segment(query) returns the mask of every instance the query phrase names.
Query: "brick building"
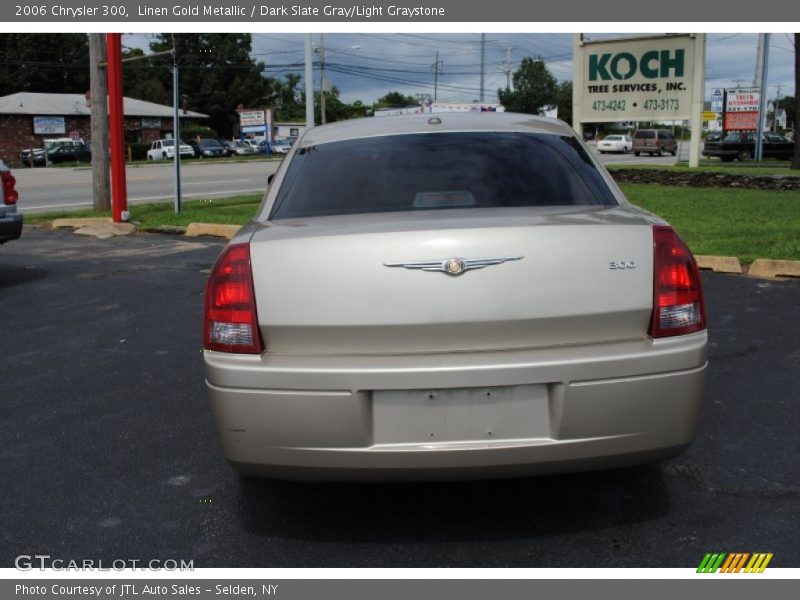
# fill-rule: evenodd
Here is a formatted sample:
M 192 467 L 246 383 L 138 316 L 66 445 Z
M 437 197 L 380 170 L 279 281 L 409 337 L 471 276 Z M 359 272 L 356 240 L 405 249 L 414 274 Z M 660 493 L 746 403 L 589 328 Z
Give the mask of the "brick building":
M 78 94 L 33 93 L 23 92 L 0 97 L 0 160 L 13 167 L 20 166 L 19 155 L 23 149 L 42 148 L 44 139 L 68 137 L 75 135 L 87 141 L 91 140 L 91 106 L 89 97 Z M 125 135 L 127 143 L 148 142 L 171 136 L 173 126 L 173 107 L 125 97 L 123 103 Z M 182 125 L 206 119 L 207 115 L 190 111 L 181 111 Z

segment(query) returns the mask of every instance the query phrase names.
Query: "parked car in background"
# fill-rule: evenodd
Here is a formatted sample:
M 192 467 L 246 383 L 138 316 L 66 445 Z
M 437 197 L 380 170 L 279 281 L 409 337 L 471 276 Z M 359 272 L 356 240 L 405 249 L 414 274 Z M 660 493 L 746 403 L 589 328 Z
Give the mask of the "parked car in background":
M 274 154 L 288 154 L 292 146 L 292 142 L 287 139 L 283 140 L 276 140 L 271 146 L 271 152 Z
M 665 153 L 671 153 L 674 157 L 677 153 L 677 143 L 673 134 L 670 130 L 662 129 L 645 129 L 636 131 L 633 137 L 633 150 L 636 157 L 645 152 L 651 156 L 655 155 L 660 156 Z
M 228 156 L 239 155 L 251 155 L 256 153 L 257 149 L 243 141 L 235 140 L 233 141 L 226 141 L 224 144 Z
M 174 159 L 175 155 L 175 139 L 163 139 L 152 142 L 151 149 L 147 151 L 147 160 L 155 160 Z M 180 140 L 179 147 L 180 156 L 190 158 L 194 157 L 194 151 L 191 146 Z
M 633 141 L 631 137 L 626 135 L 607 135 L 605 138 L 597 142 L 597 148 L 600 153 L 604 154 L 607 152 L 616 152 L 627 153 L 633 149 Z
M 211 138 L 202 138 L 198 140 L 192 140 L 188 143 L 193 148 L 195 158 L 217 158 L 226 156 L 226 151 L 223 145 L 218 140 Z
M 7 165 L 0 159 L 0 244 L 20 238 L 22 230 L 23 216 L 17 212 L 17 204 L 19 196 L 15 187 L 16 181 Z
M 50 163 L 55 164 L 70 162 L 91 162 L 92 155 L 89 146 L 85 144 L 71 144 L 57 147 L 47 151 L 47 159 Z
M 737 132 L 728 134 L 723 140 L 711 142 L 707 139 L 703 146 L 702 155 L 708 157 L 719 157 L 722 161 L 730 162 L 736 159 L 740 161 L 748 161 L 756 155 L 756 134 L 752 132 Z M 762 139 L 762 157 L 767 158 L 790 160 L 793 156 L 794 144 L 783 136 L 775 133 L 764 133 Z
M 562 121 L 525 114 L 476 112 L 360 119 L 308 129 L 274 176 L 256 216 L 227 244 L 208 277 L 204 316 L 204 380 L 225 458 L 243 474 L 296 479 L 457 479 L 516 476 L 615 467 L 655 461 L 678 455 L 691 442 L 703 392 L 707 360 L 706 318 L 700 276 L 689 248 L 665 221 L 630 204 L 604 168 Z
M 47 160 L 51 162 L 62 162 L 65 160 L 91 160 L 91 153 L 89 144 L 82 139 L 62 138 L 57 138 L 53 139 L 44 139 L 42 148 L 25 149 L 20 152 L 19 158 L 22 164 L 27 167 L 36 166 L 46 166 L 45 154 L 47 153 Z M 51 159 L 55 151 L 62 147 L 73 148 L 76 150 L 68 150 L 56 157 L 55 161 Z M 73 153 L 76 158 L 69 159 L 65 158 Z

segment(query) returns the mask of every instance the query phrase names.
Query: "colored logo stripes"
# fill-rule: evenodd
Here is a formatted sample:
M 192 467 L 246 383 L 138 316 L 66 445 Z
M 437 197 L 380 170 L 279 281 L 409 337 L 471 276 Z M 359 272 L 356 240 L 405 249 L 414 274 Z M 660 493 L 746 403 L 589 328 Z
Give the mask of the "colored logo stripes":
M 763 573 L 767 567 L 773 556 L 773 553 L 707 553 L 701 562 L 696 572 L 701 573 L 738 573 L 742 571 L 745 573 Z

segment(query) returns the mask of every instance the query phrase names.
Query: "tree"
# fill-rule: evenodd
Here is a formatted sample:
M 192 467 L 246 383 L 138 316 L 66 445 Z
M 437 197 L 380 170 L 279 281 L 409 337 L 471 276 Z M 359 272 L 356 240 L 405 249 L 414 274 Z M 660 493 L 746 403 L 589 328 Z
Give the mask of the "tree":
M 326 122 L 329 123 L 356 118 L 365 117 L 367 112 L 368 107 L 358 100 L 349 105 L 340 99 L 340 91 L 336 86 L 332 86 L 330 89 L 325 91 L 326 113 Z M 315 92 L 315 122 L 321 123 L 319 91 Z
M 123 92 L 126 97 L 134 98 L 165 105 L 172 105 L 172 94 L 171 79 L 168 87 L 165 87 L 166 73 L 169 69 L 168 65 L 162 64 L 154 65 L 151 59 L 140 59 L 135 61 L 123 63 Z M 139 48 L 125 48 L 122 53 L 123 60 L 136 57 L 144 56 L 145 52 Z
M 420 103 L 414 96 L 408 96 L 396 91 L 388 93 L 376 101 L 374 107 L 378 109 L 383 108 L 403 108 L 409 106 L 416 106 Z
M 269 88 L 263 75 L 264 64 L 251 58 L 252 43 L 251 34 L 213 33 L 209 34 L 174 34 L 176 58 L 180 71 L 180 92 L 185 101 L 181 103 L 186 109 L 208 114 L 209 118 L 206 124 L 223 136 L 231 136 L 238 119 L 236 109 L 240 104 L 246 108 L 259 108 L 268 104 Z M 168 55 L 151 58 L 153 65 L 162 67 L 154 71 L 166 90 L 172 90 L 172 72 L 164 67 L 172 65 L 172 57 Z M 149 45 L 154 53 L 173 48 L 173 35 L 161 34 Z
M 556 103 L 558 110 L 558 118 L 572 126 L 572 100 L 573 86 L 572 81 L 563 81 L 558 86 L 556 94 Z
M 522 61 L 519 67 L 513 75 L 514 90 L 498 89 L 498 97 L 501 103 L 508 111 L 532 114 L 539 114 L 545 106 L 557 104 L 557 80 L 548 70 L 543 59 L 539 57 L 534 58 L 526 57 Z
M 29 33 L 2 33 L 0 37 L 0 61 L 4 65 L 0 72 L 0 96 L 21 92 L 58 93 L 84 93 L 89 90 L 89 62 L 88 35 L 80 33 L 33 34 Z
M 800 33 L 794 33 L 795 64 L 795 100 L 794 123 L 794 133 L 793 137 L 794 145 L 794 153 L 791 165 L 791 169 L 800 170 L 800 134 L 800 108 L 800 104 L 797 100 L 800 95 Z
M 285 75 L 284 79 L 269 79 L 267 96 L 268 102 L 275 110 L 275 119 L 285 121 L 305 121 L 305 95 L 299 84 L 303 78 L 298 74 L 290 73 Z

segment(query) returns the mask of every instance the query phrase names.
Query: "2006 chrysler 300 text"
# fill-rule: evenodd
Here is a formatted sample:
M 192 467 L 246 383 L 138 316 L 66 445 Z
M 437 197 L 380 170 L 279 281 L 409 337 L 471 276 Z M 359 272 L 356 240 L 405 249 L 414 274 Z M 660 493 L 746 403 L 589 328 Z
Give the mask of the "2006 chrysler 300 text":
M 704 387 L 707 342 L 705 311 L 698 269 L 687 247 L 664 221 L 628 203 L 604 169 L 589 154 L 566 125 L 556 120 L 506 113 L 468 113 L 363 119 L 311 129 L 295 144 L 270 185 L 256 217 L 226 246 L 210 276 L 206 292 L 204 357 L 208 392 L 225 456 L 241 473 L 295 479 L 453 479 L 512 476 L 636 464 L 674 456 L 690 444 Z

